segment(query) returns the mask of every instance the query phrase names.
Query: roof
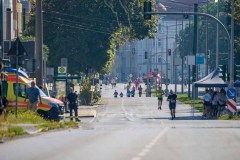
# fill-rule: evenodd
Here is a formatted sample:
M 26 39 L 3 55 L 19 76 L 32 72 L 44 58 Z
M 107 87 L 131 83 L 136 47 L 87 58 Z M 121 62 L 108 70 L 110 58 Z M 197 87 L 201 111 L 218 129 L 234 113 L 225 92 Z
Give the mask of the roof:
M 215 70 L 205 77 L 200 80 L 193 83 L 194 86 L 197 87 L 226 87 L 228 86 L 227 82 L 224 82 L 219 76 L 219 68 L 216 68 Z

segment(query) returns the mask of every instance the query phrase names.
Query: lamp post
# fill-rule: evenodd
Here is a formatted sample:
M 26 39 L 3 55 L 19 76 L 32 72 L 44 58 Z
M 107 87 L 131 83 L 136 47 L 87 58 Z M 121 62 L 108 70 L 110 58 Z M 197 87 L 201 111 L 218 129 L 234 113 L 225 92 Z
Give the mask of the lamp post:
M 216 67 L 218 67 L 219 63 L 219 25 L 217 22 L 217 24 L 216 31 L 217 29 L 216 36 Z M 220 4 L 219 0 L 215 0 L 215 3 L 217 3 L 217 19 L 219 19 L 219 2 Z
M 231 44 L 230 49 L 231 47 L 230 52 L 230 63 L 229 61 L 230 65 L 230 85 L 233 86 L 234 76 L 234 69 L 233 67 L 234 63 L 233 59 L 234 53 L 234 0 L 232 0 L 232 4 L 231 15 Z

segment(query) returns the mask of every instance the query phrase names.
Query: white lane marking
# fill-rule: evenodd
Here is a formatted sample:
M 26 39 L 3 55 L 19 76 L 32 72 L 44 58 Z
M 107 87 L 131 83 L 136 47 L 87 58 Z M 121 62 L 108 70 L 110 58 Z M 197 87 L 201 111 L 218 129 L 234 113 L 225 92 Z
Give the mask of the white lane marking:
M 125 99 L 121 99 L 121 109 L 122 109 L 124 113 L 126 118 L 130 121 L 134 121 L 130 118 L 132 114 L 127 113 L 127 112 L 124 106 L 123 101 Z
M 138 153 L 137 156 L 132 158 L 131 160 L 141 160 L 146 154 L 147 156 L 147 152 L 148 154 L 152 148 L 162 136 L 166 133 L 169 128 L 165 128 L 153 139 L 152 140 L 152 141 L 144 147 L 141 151 L 141 152 Z

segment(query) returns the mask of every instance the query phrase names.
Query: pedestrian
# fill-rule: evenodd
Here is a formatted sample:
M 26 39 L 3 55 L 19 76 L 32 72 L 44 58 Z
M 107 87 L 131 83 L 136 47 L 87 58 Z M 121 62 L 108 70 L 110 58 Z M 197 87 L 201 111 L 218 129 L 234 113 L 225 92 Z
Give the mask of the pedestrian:
M 172 121 L 175 117 L 176 103 L 177 95 L 172 92 L 174 91 L 170 90 L 170 93 L 167 99 L 168 102 L 169 100 L 169 108 L 171 113 Z
M 71 86 L 70 88 L 70 92 L 67 96 L 68 104 L 69 102 L 70 114 L 70 120 L 73 121 L 73 115 L 72 113 L 74 109 L 75 117 L 76 121 L 80 122 L 80 120 L 78 118 L 78 109 L 77 102 L 78 104 L 77 94 L 75 93 L 73 88 Z
M 113 94 L 116 99 L 118 95 L 118 94 L 119 93 L 115 90 L 114 94 Z
M 138 88 L 139 93 L 139 97 L 141 97 L 142 93 L 142 89 L 141 84 Z
M 27 108 L 32 111 L 35 112 L 36 112 L 38 105 L 38 97 L 40 101 L 40 104 L 42 104 L 42 102 L 39 89 L 36 86 L 35 82 L 33 80 L 31 83 L 31 87 L 27 89 L 26 97 L 25 98 L 25 102 L 27 98 L 28 100 L 29 98 L 28 103 L 28 104 Z
M 162 86 L 159 86 L 157 91 L 158 105 L 158 109 L 161 110 L 162 103 L 164 92 L 161 87 Z
M 149 83 L 147 86 L 147 97 L 151 97 L 151 85 Z
M 211 96 L 208 89 L 207 90 L 206 88 L 205 93 L 203 97 L 204 105 L 204 110 L 203 117 L 209 116 L 211 107 Z
M 216 91 L 214 91 L 212 97 L 212 106 L 211 111 L 212 115 L 211 113 L 212 117 L 216 117 L 217 116 L 218 106 L 218 92 Z
M 223 112 L 225 109 L 226 105 L 227 101 L 226 103 L 227 100 L 226 95 L 226 91 L 222 88 L 220 91 L 218 102 L 218 116 L 220 116 Z
M 123 97 L 123 93 L 121 91 L 120 96 L 121 97 Z

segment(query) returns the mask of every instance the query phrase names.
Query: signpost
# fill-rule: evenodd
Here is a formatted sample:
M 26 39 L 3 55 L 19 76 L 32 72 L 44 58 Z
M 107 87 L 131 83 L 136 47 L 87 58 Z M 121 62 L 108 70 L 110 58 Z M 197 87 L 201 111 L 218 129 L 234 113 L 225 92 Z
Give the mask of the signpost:
M 228 100 L 227 99 L 228 111 L 232 113 L 233 113 L 237 112 L 236 99 L 237 93 L 235 89 L 234 88 L 230 88 L 227 90 L 227 94 Z
M 14 43 L 8 52 L 8 56 L 12 56 L 16 57 L 16 94 L 15 92 L 16 96 L 16 119 L 18 116 L 18 87 L 19 89 L 18 82 L 18 60 L 20 56 L 22 56 L 26 55 L 26 51 L 21 42 L 19 38 L 17 37 L 16 41 Z
M 58 68 L 58 76 L 66 76 L 67 72 L 67 67 L 63 66 L 65 67 L 61 66 L 59 67 Z

